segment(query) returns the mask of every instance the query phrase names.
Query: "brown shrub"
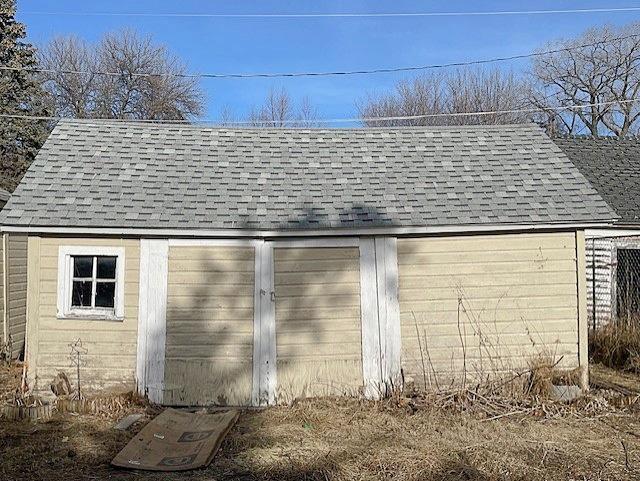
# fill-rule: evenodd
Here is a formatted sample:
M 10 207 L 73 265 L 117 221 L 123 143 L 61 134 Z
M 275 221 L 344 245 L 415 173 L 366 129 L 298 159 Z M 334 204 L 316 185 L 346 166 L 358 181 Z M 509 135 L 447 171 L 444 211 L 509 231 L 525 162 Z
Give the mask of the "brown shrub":
M 637 373 L 640 373 L 640 323 L 621 323 L 613 322 L 599 329 L 590 331 L 589 338 L 589 351 L 592 362 L 599 363 L 612 368 L 625 370 Z

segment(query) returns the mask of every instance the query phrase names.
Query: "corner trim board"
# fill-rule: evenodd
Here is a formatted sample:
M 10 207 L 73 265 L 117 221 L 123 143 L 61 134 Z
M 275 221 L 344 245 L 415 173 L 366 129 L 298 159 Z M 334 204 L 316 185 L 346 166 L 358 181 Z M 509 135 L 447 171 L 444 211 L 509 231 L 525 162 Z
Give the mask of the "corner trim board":
M 578 336 L 578 362 L 580 369 L 580 380 L 581 388 L 585 391 L 589 389 L 589 381 L 588 344 L 588 324 L 586 274 L 586 256 L 585 235 L 584 231 L 577 231 L 575 235 L 577 288 Z
M 9 245 L 8 240 L 8 234 L 4 233 L 2 236 L 2 250 L 3 270 L 2 274 L 3 278 L 3 290 L 2 294 L 3 310 L 3 316 L 2 341 L 7 344 L 9 336 L 8 321 L 9 316 L 8 315 L 9 305 L 8 298 L 9 258 L 7 250 Z M 14 355 L 10 352 L 10 356 Z
M 41 246 L 41 238 L 38 236 L 29 236 L 27 242 L 27 302 L 26 315 L 27 321 L 25 342 L 26 358 L 29 369 L 27 373 L 31 389 L 36 389 L 38 382 L 38 364 L 39 342 L 40 306 Z

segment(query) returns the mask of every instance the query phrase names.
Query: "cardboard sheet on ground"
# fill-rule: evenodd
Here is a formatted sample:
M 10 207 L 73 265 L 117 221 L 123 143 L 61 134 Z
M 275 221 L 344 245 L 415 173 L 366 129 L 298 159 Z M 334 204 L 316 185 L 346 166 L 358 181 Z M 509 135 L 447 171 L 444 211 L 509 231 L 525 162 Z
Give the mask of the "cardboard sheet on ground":
M 218 450 L 225 436 L 238 419 L 239 413 L 234 410 L 211 414 L 188 413 L 172 409 L 167 409 L 143 428 L 116 456 L 112 461 L 112 465 L 126 468 L 159 471 L 176 471 L 189 470 L 208 465 Z

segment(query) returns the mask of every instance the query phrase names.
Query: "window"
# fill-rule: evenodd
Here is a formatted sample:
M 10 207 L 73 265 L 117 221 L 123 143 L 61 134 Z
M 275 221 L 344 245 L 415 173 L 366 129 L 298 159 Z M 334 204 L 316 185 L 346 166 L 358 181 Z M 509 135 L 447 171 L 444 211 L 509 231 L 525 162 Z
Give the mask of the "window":
M 65 318 L 78 318 L 122 320 L 124 312 L 123 306 L 124 278 L 124 248 L 88 247 L 69 247 L 65 246 L 60 248 L 59 258 L 58 291 L 58 317 Z
M 73 281 L 71 296 L 71 307 L 104 308 L 115 308 L 115 294 L 116 272 L 117 257 L 113 256 L 72 256 L 73 270 Z

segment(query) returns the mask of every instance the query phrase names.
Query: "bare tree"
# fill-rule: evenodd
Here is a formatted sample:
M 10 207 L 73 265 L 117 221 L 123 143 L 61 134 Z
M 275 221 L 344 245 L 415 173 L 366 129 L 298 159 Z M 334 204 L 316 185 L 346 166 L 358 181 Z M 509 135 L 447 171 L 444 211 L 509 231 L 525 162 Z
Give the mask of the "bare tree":
M 77 36 L 55 37 L 46 47 L 39 52 L 39 59 L 40 67 L 49 71 L 44 74 L 44 86 L 52 103 L 53 111 L 57 116 L 83 118 L 90 117 L 96 109 L 96 98 L 97 92 L 95 72 L 99 70 L 99 63 L 95 49 Z M 73 74 L 61 73 L 63 72 L 78 72 Z
M 236 121 L 235 115 L 232 109 L 229 105 L 224 105 L 220 111 L 219 118 L 219 122 L 218 122 L 220 126 L 233 126 Z
M 544 50 L 572 49 L 536 57 L 531 70 L 533 87 L 530 94 L 530 102 L 543 112 L 537 118 L 552 133 L 580 133 L 586 130 L 592 135 L 611 134 L 621 136 L 639 132 L 640 106 L 632 100 L 637 98 L 640 90 L 640 23 L 634 23 L 621 28 L 606 26 L 588 30 L 580 36 L 572 39 L 553 42 L 543 46 Z M 588 105 L 581 109 L 574 106 Z
M 289 93 L 283 88 L 276 90 L 271 88 L 262 106 L 252 108 L 248 116 L 248 120 L 252 126 L 257 127 L 269 128 L 300 127 L 309 128 L 317 126 L 317 114 L 308 97 L 304 97 L 301 101 L 299 106 L 296 106 Z
M 527 121 L 526 113 L 513 112 L 472 115 L 455 115 L 464 113 L 523 110 L 525 103 L 527 90 L 525 84 L 512 73 L 505 73 L 499 70 L 465 69 L 449 73 L 437 73 L 402 81 L 396 85 L 395 92 L 379 96 L 370 95 L 356 105 L 365 126 L 415 126 L 438 125 L 483 124 L 500 124 Z M 400 119 L 396 117 L 410 117 L 405 119 Z
M 177 58 L 169 54 L 164 46 L 155 45 L 151 37 L 142 37 L 129 30 L 108 34 L 95 46 L 75 37 L 60 37 L 53 40 L 42 50 L 40 62 L 43 68 L 50 71 L 45 73 L 44 86 L 54 100 L 56 115 L 83 118 L 151 119 L 160 120 L 174 119 L 187 120 L 201 113 L 203 106 L 203 95 L 196 81 L 192 78 L 184 77 L 185 67 Z

